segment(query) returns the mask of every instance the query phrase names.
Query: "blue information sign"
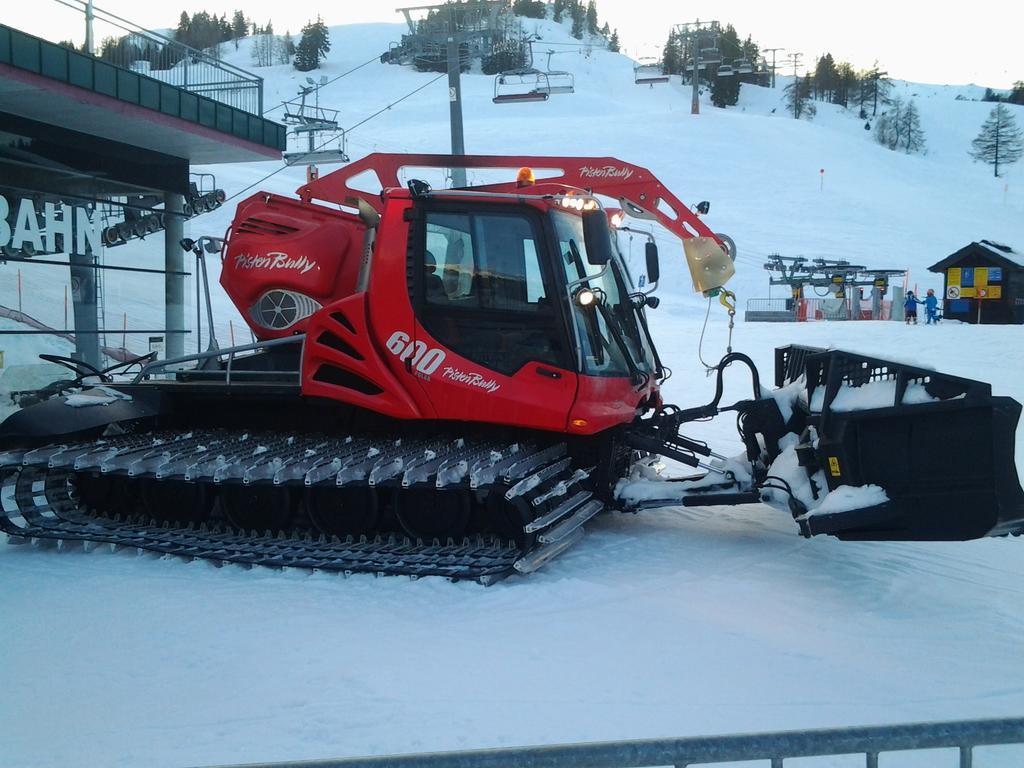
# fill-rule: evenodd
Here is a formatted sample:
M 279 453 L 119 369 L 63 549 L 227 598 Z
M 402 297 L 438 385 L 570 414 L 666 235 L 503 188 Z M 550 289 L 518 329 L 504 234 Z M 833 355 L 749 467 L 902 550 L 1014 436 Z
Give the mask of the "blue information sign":
M 961 270 L 961 287 L 974 287 L 974 267 L 963 267 Z
M 988 270 L 988 278 L 990 283 L 1001 282 L 1002 278 L 1002 269 L 998 267 L 990 267 Z

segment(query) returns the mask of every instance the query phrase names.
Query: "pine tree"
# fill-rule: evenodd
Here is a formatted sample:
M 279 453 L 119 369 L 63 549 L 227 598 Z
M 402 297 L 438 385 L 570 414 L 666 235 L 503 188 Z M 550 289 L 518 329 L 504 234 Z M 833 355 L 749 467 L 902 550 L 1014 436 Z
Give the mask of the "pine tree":
M 857 86 L 858 82 L 856 73 L 851 64 L 847 62 L 840 62 L 835 69 L 835 88 L 833 96 L 833 103 L 839 104 L 844 107 L 848 107 L 851 101 L 855 96 L 858 90 Z
M 612 31 L 610 36 L 608 39 L 608 50 L 611 52 L 620 52 L 621 46 L 618 34 L 617 28 Z
M 714 105 L 721 108 L 737 104 L 741 84 L 738 75 L 720 75 L 716 72 L 711 78 L 711 100 Z M 739 59 L 742 55 L 742 48 L 736 31 L 732 24 L 728 24 L 719 36 L 718 46 L 724 61 L 733 61 Z
M 890 103 L 890 93 L 892 86 L 891 81 L 880 72 L 876 61 L 872 69 L 861 73 L 863 92 L 861 98 L 861 105 L 865 118 L 869 104 L 871 111 L 871 115 L 876 117 L 879 104 L 886 105 Z
M 662 64 L 662 69 L 665 74 L 680 74 L 683 70 L 683 54 L 682 45 L 678 35 L 675 30 L 672 30 L 663 49 Z
M 220 36 L 219 42 L 227 42 L 233 38 L 233 24 L 228 21 L 226 14 L 222 14 L 219 20 Z
M 569 8 L 572 20 L 572 28 L 571 33 L 574 38 L 578 39 L 582 39 L 586 18 L 586 13 L 582 5 L 581 0 L 570 0 L 570 4 Z
M 537 18 L 541 19 L 546 18 L 546 4 L 540 0 L 515 0 L 513 4 L 513 13 L 516 15 L 531 18 Z
M 191 20 L 187 12 L 182 11 L 179 18 L 179 22 L 174 33 L 174 37 L 177 41 L 188 45 L 189 33 Z
M 809 72 L 802 78 L 795 78 L 784 90 L 785 101 L 787 108 L 797 120 L 802 117 L 812 119 L 816 114 L 816 108 L 811 102 L 812 80 Z
M 994 176 L 999 178 L 999 166 L 1015 163 L 1024 153 L 1024 138 L 1009 108 L 1000 103 L 991 111 L 978 136 L 973 140 L 970 154 L 973 158 L 994 166 Z
M 598 18 L 595 0 L 589 0 L 586 8 L 585 17 L 585 27 L 587 32 L 593 35 L 598 33 Z
M 248 29 L 248 23 L 242 10 L 236 10 L 233 15 L 231 24 L 232 34 L 235 40 L 245 37 Z
M 553 21 L 557 23 L 561 23 L 563 19 L 563 15 L 566 9 L 566 0 L 554 0 L 552 7 Z
M 836 68 L 834 59 L 830 53 L 826 53 L 824 56 L 820 57 L 817 63 L 813 80 L 815 97 L 819 100 L 823 100 L 832 103 L 834 100 L 834 96 L 836 76 Z
M 1024 105 L 1024 81 L 1016 81 L 1007 99 L 1008 102 L 1013 104 Z
M 741 54 L 742 58 L 751 64 L 752 69 L 756 69 L 757 64 L 761 57 L 759 47 L 753 40 L 749 34 L 742 46 Z M 761 74 L 755 71 L 750 73 L 745 73 L 738 75 L 739 82 L 746 83 L 757 84 Z
M 307 23 L 302 30 L 302 36 L 296 48 L 294 66 L 298 71 L 308 71 L 318 68 L 320 62 L 330 49 L 329 34 L 327 29 L 320 16 L 318 16 L 316 22 Z

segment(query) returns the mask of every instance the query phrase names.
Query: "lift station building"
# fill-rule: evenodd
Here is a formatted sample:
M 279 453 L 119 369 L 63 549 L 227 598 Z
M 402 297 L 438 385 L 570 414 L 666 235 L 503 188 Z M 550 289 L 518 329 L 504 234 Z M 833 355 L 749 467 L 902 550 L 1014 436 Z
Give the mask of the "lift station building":
M 75 357 L 95 365 L 102 363 L 99 339 L 104 332 L 97 307 L 97 275 L 108 267 L 100 257 L 103 248 L 134 236 L 150 236 L 163 241 L 163 260 L 127 268 L 164 274 L 164 295 L 153 295 L 153 304 L 164 301 L 165 321 L 162 328 L 122 329 L 119 316 L 115 333 L 160 333 L 166 337 L 166 357 L 182 356 L 187 332 L 184 294 L 185 254 L 179 244 L 197 190 L 190 180 L 191 164 L 234 163 L 280 159 L 286 138 L 285 127 L 262 118 L 262 79 L 187 48 L 174 65 L 157 72 L 128 61 L 120 65 L 0 24 L 0 280 L 10 285 L 29 264 L 50 265 L 54 280 L 66 281 L 69 268 L 73 312 L 61 334 L 75 343 Z M 46 333 L 17 323 L 29 333 Z M 173 77 L 185 68 L 185 80 Z

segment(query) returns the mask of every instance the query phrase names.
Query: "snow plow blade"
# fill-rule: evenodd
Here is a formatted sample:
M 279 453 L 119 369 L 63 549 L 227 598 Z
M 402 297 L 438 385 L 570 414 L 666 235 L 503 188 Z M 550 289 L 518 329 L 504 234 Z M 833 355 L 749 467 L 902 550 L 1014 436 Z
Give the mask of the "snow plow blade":
M 806 399 L 801 398 L 790 427 L 803 433 L 797 451 L 801 463 L 821 492 L 831 492 L 842 486 L 878 485 L 885 491 L 888 501 L 861 508 L 798 517 L 803 535 L 830 534 L 846 540 L 962 540 L 1024 532 L 1024 499 L 1015 464 L 1015 434 L 1022 408 L 1012 397 L 994 397 L 987 383 L 845 351 L 791 346 L 776 349 L 776 385 L 780 387 L 804 379 Z

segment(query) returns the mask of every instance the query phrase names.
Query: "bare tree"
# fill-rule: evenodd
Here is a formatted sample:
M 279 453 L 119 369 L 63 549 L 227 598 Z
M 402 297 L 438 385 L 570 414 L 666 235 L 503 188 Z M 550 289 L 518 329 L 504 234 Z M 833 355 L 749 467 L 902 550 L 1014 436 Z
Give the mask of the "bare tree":
M 914 101 L 903 102 L 899 97 L 893 97 L 887 110 L 876 121 L 876 140 L 888 149 L 895 151 L 901 149 L 907 153 L 923 153 L 925 149 L 925 138 L 918 110 Z

